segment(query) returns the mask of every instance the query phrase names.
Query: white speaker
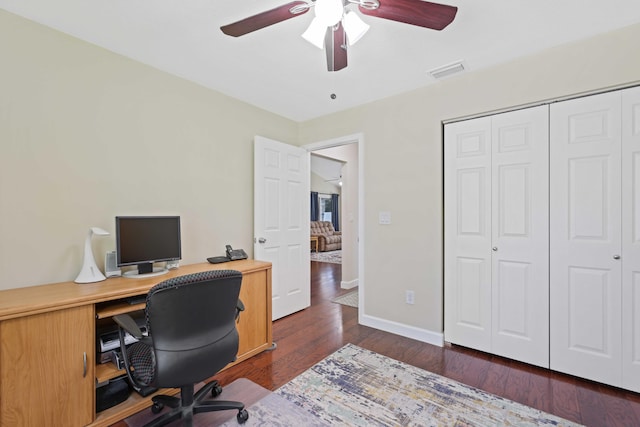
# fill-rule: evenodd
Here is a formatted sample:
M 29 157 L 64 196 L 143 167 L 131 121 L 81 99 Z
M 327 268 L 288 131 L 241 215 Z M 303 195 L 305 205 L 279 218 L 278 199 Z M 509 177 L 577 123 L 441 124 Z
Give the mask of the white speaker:
M 167 269 L 170 270 L 177 269 L 179 266 L 179 260 L 174 260 L 170 261 L 167 261 L 166 266 Z
M 116 251 L 112 251 L 105 254 L 105 275 L 107 278 L 112 277 L 118 277 L 122 275 L 121 270 L 117 266 L 117 262 Z

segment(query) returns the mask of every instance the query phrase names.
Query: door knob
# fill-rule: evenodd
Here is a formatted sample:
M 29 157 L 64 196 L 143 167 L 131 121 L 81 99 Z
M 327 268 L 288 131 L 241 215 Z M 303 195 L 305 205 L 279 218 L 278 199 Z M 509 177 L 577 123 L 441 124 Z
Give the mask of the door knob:
M 258 239 L 258 243 L 266 243 L 267 239 L 266 241 L 266 238 L 261 237 L 259 238 Z
M 621 258 L 620 255 L 616 255 L 618 254 L 614 255 L 613 254 L 613 259 L 618 260 Z
M 493 252 L 498 251 L 498 247 L 497 246 L 493 246 L 495 247 L 492 247 L 492 250 L 495 251 Z

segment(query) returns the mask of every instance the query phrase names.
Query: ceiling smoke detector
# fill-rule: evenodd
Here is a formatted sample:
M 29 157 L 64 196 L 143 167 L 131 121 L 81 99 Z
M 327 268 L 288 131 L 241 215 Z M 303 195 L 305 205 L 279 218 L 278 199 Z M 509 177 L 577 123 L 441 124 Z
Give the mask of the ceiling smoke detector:
M 461 60 L 436 68 L 435 68 L 427 72 L 434 78 L 439 79 L 444 78 L 452 75 L 458 73 L 465 71 L 465 67 L 463 61 Z

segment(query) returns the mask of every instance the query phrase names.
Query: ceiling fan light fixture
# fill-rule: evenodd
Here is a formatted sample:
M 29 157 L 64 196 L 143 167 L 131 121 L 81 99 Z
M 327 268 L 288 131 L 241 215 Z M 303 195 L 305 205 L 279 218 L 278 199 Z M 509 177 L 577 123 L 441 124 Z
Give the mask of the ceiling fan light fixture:
M 312 21 L 309 26 L 302 35 L 303 38 L 320 49 L 324 49 L 324 44 L 327 28 L 316 16 Z
M 316 0 L 315 11 L 315 15 L 326 27 L 330 27 L 336 25 L 342 19 L 344 10 L 344 6 L 341 0 Z
M 369 30 L 370 26 L 363 21 L 356 13 L 352 11 L 348 11 L 343 17 L 342 22 L 350 46 L 353 45 L 361 39 L 368 30 Z

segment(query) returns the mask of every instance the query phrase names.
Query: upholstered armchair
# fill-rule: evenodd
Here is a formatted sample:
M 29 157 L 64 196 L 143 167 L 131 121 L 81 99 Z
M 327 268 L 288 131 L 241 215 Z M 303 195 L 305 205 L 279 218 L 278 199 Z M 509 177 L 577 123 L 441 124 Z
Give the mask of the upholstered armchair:
M 310 232 L 311 236 L 318 237 L 318 251 L 332 251 L 341 249 L 342 235 L 340 231 L 335 231 L 333 224 L 329 221 L 310 221 Z

